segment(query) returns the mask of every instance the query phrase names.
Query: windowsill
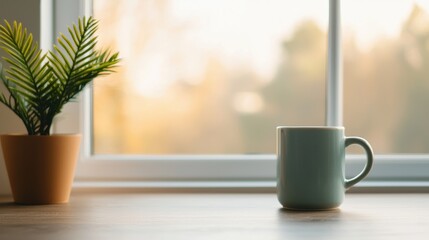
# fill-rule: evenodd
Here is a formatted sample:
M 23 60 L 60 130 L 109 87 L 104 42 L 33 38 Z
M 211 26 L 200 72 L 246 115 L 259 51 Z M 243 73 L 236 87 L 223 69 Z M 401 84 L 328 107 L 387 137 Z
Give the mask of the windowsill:
M 276 193 L 276 182 L 272 181 L 75 181 L 73 188 L 73 192 L 121 192 L 125 193 L 142 192 L 167 192 L 176 193 L 181 192 L 204 193 L 210 192 L 217 193 Z M 363 181 L 347 191 L 350 193 L 429 193 L 429 181 Z
M 273 181 L 74 181 L 72 193 L 276 193 L 276 183 Z M 429 181 L 363 181 L 347 191 L 349 193 L 429 193 Z M 7 197 L 11 195 L 0 195 L 0 197 Z
M 247 193 L 236 194 L 214 193 L 209 194 L 199 193 L 188 194 L 180 193 L 169 194 L 165 193 L 90 193 L 73 193 L 69 204 L 26 206 L 12 204 L 10 198 L 0 198 L 0 239 L 91 239 L 95 240 L 104 239 L 250 239 L 423 239 L 428 236 L 429 212 L 427 205 L 429 194 L 347 194 L 344 202 L 339 209 L 327 211 L 305 212 L 287 211 L 282 209 L 273 193 Z

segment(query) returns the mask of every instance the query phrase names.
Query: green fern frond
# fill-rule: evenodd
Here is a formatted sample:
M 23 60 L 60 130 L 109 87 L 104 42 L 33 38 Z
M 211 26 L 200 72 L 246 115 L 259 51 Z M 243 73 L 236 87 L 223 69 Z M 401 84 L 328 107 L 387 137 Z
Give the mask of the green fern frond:
M 71 39 L 70 41 L 65 35 L 61 34 L 58 39 L 58 45 L 54 46 L 55 51 L 49 55 L 50 62 L 54 63 L 52 66 L 53 72 L 56 78 L 60 79 L 61 101 L 60 106 L 74 98 L 83 88 L 97 76 L 104 72 L 110 71 L 119 61 L 117 54 L 108 59 L 103 59 L 103 62 L 98 61 L 101 55 L 106 53 L 100 53 L 95 50 L 97 39 L 94 35 L 98 28 L 98 23 L 94 18 L 90 17 L 88 19 L 84 18 L 78 20 L 78 25 L 68 29 Z M 61 111 L 61 109 L 57 109 L 57 113 Z
M 78 24 L 68 28 L 69 38 L 62 33 L 58 38 L 58 44 L 52 46 L 54 50 L 43 55 L 37 44 L 33 41 L 33 37 L 21 23 L 14 22 L 11 26 L 6 20 L 4 25 L 0 25 L 0 46 L 8 55 L 2 58 L 11 66 L 5 72 L 1 69 L 1 80 L 9 93 L 8 97 L 0 92 L 0 101 L 14 112 L 24 123 L 30 135 L 48 135 L 54 116 L 61 112 L 63 106 L 75 97 L 89 83 L 97 76 L 111 73 L 119 61 L 118 53 L 112 54 L 107 51 L 99 51 L 95 50 L 97 42 L 96 32 L 98 28 L 98 23 L 93 17 L 78 19 Z
M 2 58 L 11 65 L 6 71 L 7 75 L 2 75 L 2 80 L 12 98 L 5 104 L 21 118 L 30 134 L 33 134 L 39 131 L 38 127 L 40 126 L 37 120 L 46 118 L 45 113 L 49 106 L 49 94 L 45 93 L 52 90 L 47 87 L 50 80 L 50 75 L 44 73 L 49 72 L 48 65 L 44 63 L 47 55 L 42 55 L 37 43 L 34 43 L 32 34 L 27 34 L 27 29 L 23 27 L 21 23 L 14 22 L 12 25 L 5 19 L 5 25 L 0 27 L 0 42 L 1 48 L 10 56 Z M 28 116 L 36 116 L 31 118 Z

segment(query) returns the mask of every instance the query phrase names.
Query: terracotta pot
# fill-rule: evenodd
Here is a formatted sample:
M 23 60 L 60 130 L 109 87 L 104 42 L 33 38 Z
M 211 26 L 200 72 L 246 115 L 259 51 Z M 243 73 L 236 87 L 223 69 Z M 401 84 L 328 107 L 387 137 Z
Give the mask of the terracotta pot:
M 75 167 L 79 152 L 80 140 L 80 135 L 62 135 L 40 136 L 18 135 L 1 135 L 1 142 L 2 148 L 13 196 L 15 202 L 21 204 L 40 204 L 65 203 L 69 201 L 70 192 L 74 176 Z

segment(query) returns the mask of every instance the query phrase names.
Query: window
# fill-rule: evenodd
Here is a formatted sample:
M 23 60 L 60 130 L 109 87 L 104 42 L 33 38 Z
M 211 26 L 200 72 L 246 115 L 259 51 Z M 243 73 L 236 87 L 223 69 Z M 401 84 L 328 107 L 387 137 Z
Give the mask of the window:
M 429 154 L 429 128 L 425 125 L 429 118 L 429 109 L 425 106 L 429 99 L 428 59 L 429 55 L 429 6 L 427 1 L 401 1 L 393 2 L 387 1 L 343 1 L 345 6 L 343 14 L 352 18 L 358 28 L 365 29 L 361 32 L 355 30 L 350 26 L 344 26 L 344 97 L 345 125 L 350 134 L 363 134 L 374 146 L 379 154 Z M 356 21 L 359 10 L 365 10 L 365 18 Z
M 84 157 L 77 175 L 84 179 L 143 180 L 217 180 L 230 181 L 241 180 L 272 181 L 275 177 L 275 125 L 323 125 L 326 111 L 325 102 L 326 33 L 328 17 L 328 1 L 269 1 L 209 1 L 174 0 L 164 1 L 101 1 L 85 2 L 100 22 L 100 43 L 115 47 L 124 55 L 123 67 L 108 79 L 100 79 L 83 95 L 82 108 L 69 106 L 62 121 L 58 120 L 57 128 L 62 131 L 70 126 L 76 128 L 76 120 L 68 120 L 81 113 L 84 137 Z M 424 1 L 360 1 L 342 0 L 342 15 L 344 82 L 344 123 L 347 135 L 356 135 L 368 138 L 377 154 L 375 165 L 367 180 L 427 180 L 429 169 L 429 142 L 425 140 L 429 133 L 424 123 L 429 116 L 424 103 L 429 97 L 428 67 L 429 47 L 429 5 Z M 362 163 L 359 151 L 351 149 L 347 169 L 349 174 L 359 171 Z M 68 16 L 57 14 L 65 23 L 74 21 L 79 14 L 79 6 L 73 1 L 75 13 Z M 63 8 L 70 12 L 70 6 L 65 7 L 58 1 L 55 6 L 57 13 Z M 358 15 L 365 10 L 365 17 Z
M 116 1 L 94 0 L 93 15 L 100 20 L 100 43 L 119 50 L 123 58 L 122 66 L 117 73 L 94 83 L 94 154 L 273 154 L 275 150 L 275 127 L 285 123 L 313 125 L 324 125 L 326 37 L 322 29 L 326 29 L 327 11 L 306 8 L 305 2 L 299 4 L 300 14 L 286 18 L 283 10 L 291 7 L 291 1 L 277 0 L 268 3 L 262 0 L 251 1 L 239 0 L 201 1 L 183 0 L 161 1 Z M 306 20 L 317 13 L 317 20 Z

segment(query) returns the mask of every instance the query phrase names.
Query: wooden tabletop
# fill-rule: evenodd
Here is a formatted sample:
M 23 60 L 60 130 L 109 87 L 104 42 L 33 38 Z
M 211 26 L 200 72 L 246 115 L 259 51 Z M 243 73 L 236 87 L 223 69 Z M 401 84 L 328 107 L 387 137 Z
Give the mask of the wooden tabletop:
M 429 239 L 429 194 L 347 194 L 344 204 L 338 209 L 329 211 L 307 212 L 287 211 L 281 208 L 274 194 L 266 194 L 172 193 L 119 193 L 115 194 L 93 193 L 74 193 L 69 204 L 33 206 L 14 205 L 9 198 L 0 198 L 0 240 L 25 239 L 63 240 L 74 239 L 80 240 L 87 239 L 95 240 L 100 239 L 146 239 L 150 240 L 163 239 L 234 239 L 394 239 Z

